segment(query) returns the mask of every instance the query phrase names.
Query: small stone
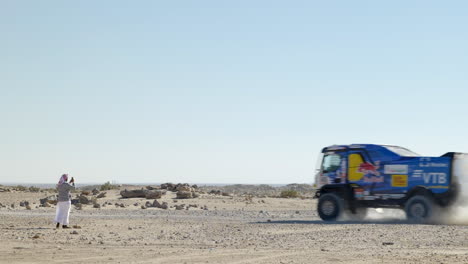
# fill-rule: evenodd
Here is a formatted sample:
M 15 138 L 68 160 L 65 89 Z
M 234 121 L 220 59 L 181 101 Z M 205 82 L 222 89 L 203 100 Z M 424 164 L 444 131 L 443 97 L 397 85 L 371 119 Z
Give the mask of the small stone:
M 148 208 L 144 205 L 141 205 L 141 209 L 146 209 Z
M 77 235 L 78 233 L 76 230 L 69 233 L 72 234 Z
M 161 208 L 162 205 L 155 199 L 152 204 L 152 206 L 157 208 Z

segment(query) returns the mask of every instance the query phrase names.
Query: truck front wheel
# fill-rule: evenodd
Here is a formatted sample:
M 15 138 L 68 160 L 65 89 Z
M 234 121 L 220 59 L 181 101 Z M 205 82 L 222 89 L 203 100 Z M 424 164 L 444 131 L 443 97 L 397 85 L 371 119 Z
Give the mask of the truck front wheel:
M 317 210 L 319 215 L 322 220 L 327 221 L 335 221 L 343 212 L 344 207 L 343 206 L 343 202 L 341 198 L 337 195 L 333 193 L 327 193 L 322 195 L 321 195 L 318 202 Z
M 418 222 L 423 222 L 427 221 L 432 217 L 434 209 L 434 205 L 432 201 L 428 197 L 421 195 L 416 195 L 411 198 L 406 202 L 405 207 L 405 212 L 408 220 Z

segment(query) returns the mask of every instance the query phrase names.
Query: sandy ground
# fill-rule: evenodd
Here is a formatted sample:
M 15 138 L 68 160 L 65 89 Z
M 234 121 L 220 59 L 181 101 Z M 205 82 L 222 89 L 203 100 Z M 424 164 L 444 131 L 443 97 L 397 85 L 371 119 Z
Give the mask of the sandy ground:
M 257 264 L 264 263 L 468 263 L 468 225 L 414 225 L 406 223 L 400 212 L 384 217 L 374 211 L 372 218 L 361 222 L 343 222 L 326 223 L 321 221 L 315 212 L 316 200 L 310 199 L 254 198 L 250 200 L 244 197 L 228 197 L 205 194 L 196 199 L 176 200 L 174 194 L 169 192 L 160 201 L 166 201 L 170 205 L 183 204 L 195 204 L 199 207 L 183 210 L 150 208 L 140 209 L 147 200 L 142 198 L 120 199 L 117 191 L 109 191 L 107 197 L 99 199 L 99 203 L 124 203 L 126 207 L 122 208 L 111 205 L 97 209 L 89 205 L 80 210 L 71 209 L 71 225 L 82 227 L 73 229 L 55 229 L 53 222 L 55 208 L 36 207 L 47 194 L 23 192 L 0 192 L 0 202 L 8 207 L 0 207 L 0 263 L 253 263 Z M 19 206 L 20 201 L 35 202 L 31 211 Z M 16 203 L 15 208 L 10 208 L 11 203 Z M 208 210 L 199 209 L 206 205 Z

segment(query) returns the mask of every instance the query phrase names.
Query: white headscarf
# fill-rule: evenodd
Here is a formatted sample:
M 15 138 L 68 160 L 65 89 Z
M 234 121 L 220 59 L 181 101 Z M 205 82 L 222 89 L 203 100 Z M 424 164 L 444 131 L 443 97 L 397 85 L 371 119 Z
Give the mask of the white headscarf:
M 68 181 L 68 174 L 63 174 L 60 178 L 60 179 L 58 183 L 59 186 L 61 184 Z

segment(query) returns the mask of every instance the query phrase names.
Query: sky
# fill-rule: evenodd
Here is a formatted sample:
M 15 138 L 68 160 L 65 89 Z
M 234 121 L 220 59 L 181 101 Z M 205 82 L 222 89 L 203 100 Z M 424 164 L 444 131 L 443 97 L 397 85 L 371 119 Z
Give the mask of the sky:
M 280 184 L 293 183 L 313 183 L 317 157 L 322 147 L 335 144 L 367 143 L 401 145 L 425 156 L 438 156 L 450 151 L 468 152 L 467 100 L 468 96 L 468 21 L 466 1 L 139 1 L 5 1 L 0 3 L 0 183 L 55 183 L 63 172 L 74 176 L 77 183 L 159 183 L 163 182 Z

